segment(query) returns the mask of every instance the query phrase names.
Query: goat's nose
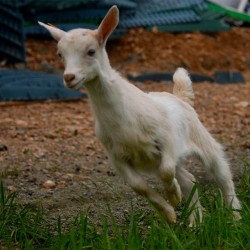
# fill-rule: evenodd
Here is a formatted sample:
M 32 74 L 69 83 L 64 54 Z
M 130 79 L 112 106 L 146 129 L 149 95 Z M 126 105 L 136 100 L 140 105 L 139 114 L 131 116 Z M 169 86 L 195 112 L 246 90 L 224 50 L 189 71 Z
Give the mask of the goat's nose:
M 73 74 L 64 74 L 64 78 L 65 82 L 69 83 L 73 81 L 75 79 L 75 75 Z

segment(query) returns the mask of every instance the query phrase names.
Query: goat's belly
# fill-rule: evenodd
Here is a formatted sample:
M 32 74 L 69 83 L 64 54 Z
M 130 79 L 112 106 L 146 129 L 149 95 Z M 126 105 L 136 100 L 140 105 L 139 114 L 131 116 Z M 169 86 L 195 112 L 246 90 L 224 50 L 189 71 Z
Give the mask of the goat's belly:
M 98 137 L 106 149 L 108 153 L 111 157 L 126 163 L 131 167 L 138 170 L 147 172 L 156 170 L 159 166 L 161 162 L 161 146 L 158 139 L 154 139 L 156 140 L 150 139 L 154 136 L 146 135 L 139 136 L 138 133 L 133 133 L 130 131 L 113 131 L 113 134 L 104 133 L 97 133 Z M 119 136 L 113 136 L 114 133 Z
M 161 161 L 161 156 L 160 152 L 150 151 L 140 151 L 137 150 L 133 151 L 128 153 L 130 154 L 125 154 L 123 157 L 123 158 L 129 166 L 137 170 L 147 172 L 155 171 L 159 166 Z

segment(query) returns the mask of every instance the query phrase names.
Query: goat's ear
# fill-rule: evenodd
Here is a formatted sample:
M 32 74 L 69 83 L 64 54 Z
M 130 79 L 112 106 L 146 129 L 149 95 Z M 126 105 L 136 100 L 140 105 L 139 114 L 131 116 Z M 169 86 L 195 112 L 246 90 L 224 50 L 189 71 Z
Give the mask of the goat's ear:
M 42 26 L 47 29 L 55 40 L 58 41 L 67 33 L 65 31 L 61 30 L 58 28 L 54 26 L 45 24 L 41 22 L 38 21 L 38 24 Z
M 108 38 L 114 30 L 118 24 L 119 20 L 119 11 L 116 5 L 112 6 L 102 21 L 98 28 L 98 36 L 100 44 L 104 44 L 105 45 Z

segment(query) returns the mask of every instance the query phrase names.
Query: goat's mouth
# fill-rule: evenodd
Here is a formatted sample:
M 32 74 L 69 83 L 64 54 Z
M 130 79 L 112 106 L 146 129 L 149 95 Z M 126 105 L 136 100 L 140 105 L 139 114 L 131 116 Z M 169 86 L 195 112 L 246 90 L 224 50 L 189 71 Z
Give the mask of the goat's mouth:
M 83 81 L 84 83 L 85 78 L 82 78 L 82 79 L 75 83 L 70 85 L 71 84 L 66 84 L 66 85 L 69 89 L 73 89 L 78 90 L 82 87 Z

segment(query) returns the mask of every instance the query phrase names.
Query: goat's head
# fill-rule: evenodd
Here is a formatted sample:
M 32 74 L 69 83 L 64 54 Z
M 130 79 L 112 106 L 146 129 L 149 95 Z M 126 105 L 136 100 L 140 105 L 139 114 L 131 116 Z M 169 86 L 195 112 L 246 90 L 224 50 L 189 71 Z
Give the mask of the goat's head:
M 116 27 L 119 20 L 119 12 L 117 7 L 113 5 L 102 21 L 97 30 L 81 29 L 74 29 L 67 32 L 61 30 L 53 26 L 39 22 L 39 24 L 47 29 L 55 40 L 58 41 L 58 55 L 60 56 L 65 67 L 64 76 L 64 83 L 67 88 L 79 89 L 83 85 L 97 78 L 101 70 L 109 65 L 105 49 L 105 46 L 108 38 Z

